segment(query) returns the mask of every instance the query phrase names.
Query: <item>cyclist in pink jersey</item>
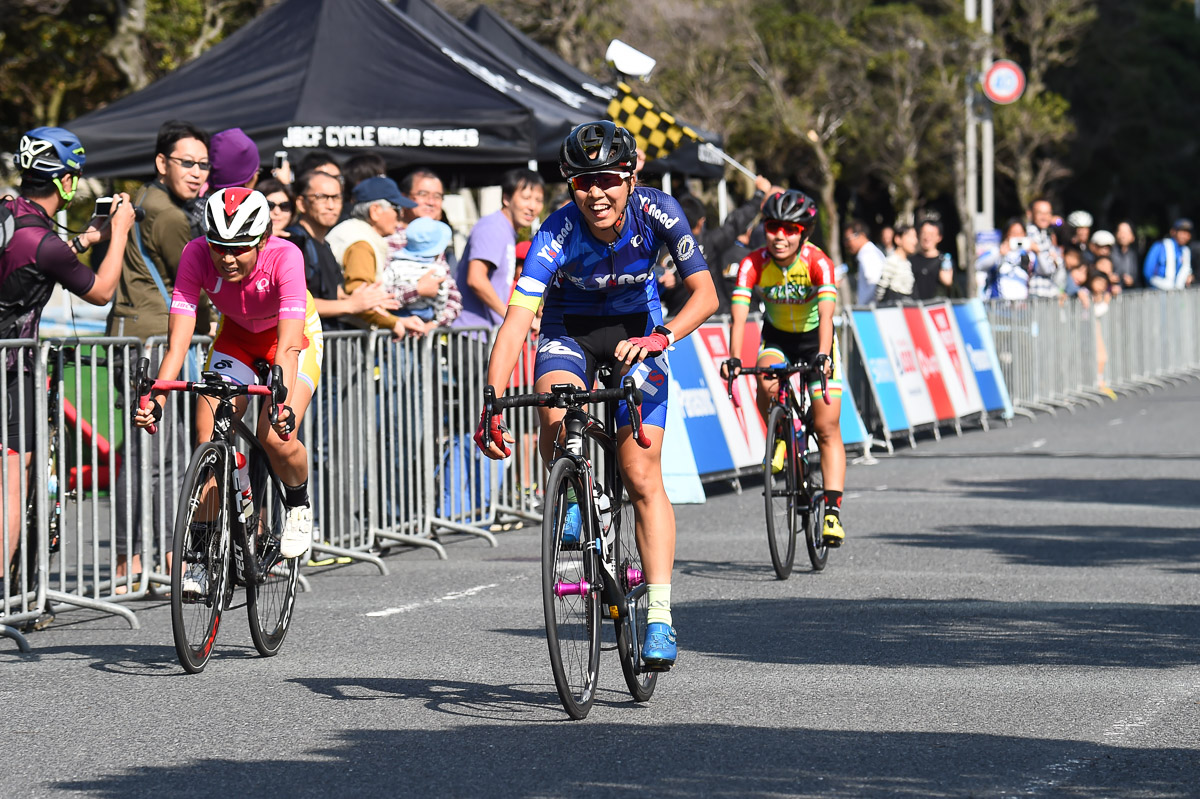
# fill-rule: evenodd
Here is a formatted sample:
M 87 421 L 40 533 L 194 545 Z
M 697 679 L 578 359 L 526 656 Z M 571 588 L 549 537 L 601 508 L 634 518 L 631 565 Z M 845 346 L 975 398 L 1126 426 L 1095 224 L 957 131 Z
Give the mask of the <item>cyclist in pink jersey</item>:
M 270 235 L 269 205 L 261 192 L 237 187 L 217 191 L 206 203 L 206 237 L 193 240 L 183 250 L 170 309 L 168 350 L 157 373 L 160 380 L 177 380 L 191 343 L 200 291 L 204 291 L 223 316 L 205 368 L 220 373 L 225 379 L 245 385 L 256 381 L 254 362 L 260 359 L 282 367 L 287 396 L 274 425 L 269 422 L 265 403 L 257 425 L 258 436 L 268 453 L 273 468 L 284 484 L 287 510 L 281 546 L 284 558 L 302 556 L 311 543 L 312 515 L 308 497 L 307 450 L 295 435 L 285 441 L 282 436 L 301 423 L 319 379 L 323 341 L 320 320 L 311 296 L 306 292 L 303 254 L 294 244 Z M 198 402 L 196 420 L 197 441 L 207 441 L 212 436 L 214 413 L 211 399 Z M 162 416 L 162 395 L 156 394 L 148 407 L 137 412 L 134 423 L 145 428 Z M 237 400 L 237 413 L 244 413 L 248 400 Z

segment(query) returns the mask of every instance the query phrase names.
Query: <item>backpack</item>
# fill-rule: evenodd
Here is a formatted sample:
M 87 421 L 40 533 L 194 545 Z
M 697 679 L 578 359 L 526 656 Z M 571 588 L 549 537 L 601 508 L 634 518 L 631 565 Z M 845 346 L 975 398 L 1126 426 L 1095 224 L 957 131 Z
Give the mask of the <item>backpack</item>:
M 13 208 L 14 198 L 10 196 L 0 197 L 0 256 L 2 256 L 13 239 L 17 230 L 28 227 L 41 227 L 50 231 L 51 226 L 46 218 L 36 213 L 28 213 L 16 215 Z

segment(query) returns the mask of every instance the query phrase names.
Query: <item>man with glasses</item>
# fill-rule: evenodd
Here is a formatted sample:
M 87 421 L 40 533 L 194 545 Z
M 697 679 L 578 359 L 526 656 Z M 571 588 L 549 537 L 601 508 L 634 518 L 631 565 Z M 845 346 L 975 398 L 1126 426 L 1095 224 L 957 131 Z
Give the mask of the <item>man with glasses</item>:
M 185 205 L 199 196 L 211 172 L 208 134 L 189 122 L 173 119 L 160 126 L 155 147 L 155 177 L 135 195 L 135 204 L 145 213 L 141 221 L 134 225 L 132 238 L 125 250 L 123 268 L 113 304 L 107 320 L 106 336 L 133 336 L 142 340 L 167 334 L 170 299 L 183 250 L 193 236 Z M 120 498 L 116 515 L 118 561 L 117 577 L 125 576 L 129 545 L 136 554 L 141 548 L 139 473 L 138 460 L 148 454 L 151 460 L 152 525 L 161 521 L 169 531 L 174 524 L 174 500 L 186 461 L 182 423 L 164 423 L 165 433 L 145 442 L 142 436 L 133 436 L 129 459 L 125 462 L 116 483 L 115 496 Z M 210 328 L 207 304 L 197 309 L 197 330 L 205 334 Z M 136 574 L 142 567 L 135 553 L 132 568 Z M 124 496 L 133 496 L 132 506 L 124 505 Z M 149 355 L 157 368 L 156 353 Z M 116 593 L 124 593 L 125 586 L 119 586 Z M 174 468 L 178 459 L 181 471 Z
M 506 173 L 502 180 L 502 208 L 480 219 L 471 231 L 455 278 L 463 299 L 463 310 L 454 324 L 459 327 L 500 325 L 504 318 L 515 278 L 515 251 L 518 229 L 531 227 L 542 211 L 544 200 L 544 183 L 539 174 L 526 169 L 514 169 Z

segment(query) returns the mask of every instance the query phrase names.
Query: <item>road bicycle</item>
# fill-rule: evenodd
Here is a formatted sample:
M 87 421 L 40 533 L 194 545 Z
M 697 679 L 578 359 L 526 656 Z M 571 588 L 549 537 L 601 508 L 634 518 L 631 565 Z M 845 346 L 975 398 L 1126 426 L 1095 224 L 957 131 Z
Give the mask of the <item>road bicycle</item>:
M 212 438 L 195 449 L 188 466 L 175 521 L 171 581 L 172 628 L 176 652 L 186 672 L 200 673 L 210 658 L 223 611 L 231 608 L 235 586 L 245 586 L 251 638 L 258 653 L 268 657 L 279 653 L 293 614 L 299 571 L 297 558 L 284 559 L 279 550 L 285 515 L 283 485 L 271 467 L 267 454 L 254 432 L 235 413 L 234 399 L 259 395 L 267 398 L 269 421 L 274 424 L 286 396 L 281 367 L 256 363 L 262 384 L 243 386 L 227 381 L 217 372 L 203 371 L 199 381 L 162 381 L 149 378 L 149 359 L 140 360 L 134 386 L 142 408 L 147 407 L 151 391 L 182 391 L 217 400 Z M 235 436 L 249 448 L 245 458 L 235 446 Z
M 627 687 L 636 702 L 646 702 L 653 694 L 659 672 L 646 669 L 641 652 L 647 623 L 648 595 L 636 543 L 633 507 L 624 503 L 624 491 L 617 460 L 616 402 L 624 401 L 629 409 L 633 436 L 643 448 L 650 446 L 640 421 L 641 392 L 629 376 L 617 387 L 613 385 L 612 369 L 601 365 L 598 376 L 604 388 L 590 391 L 571 384 L 554 385 L 548 393 L 496 397 L 492 386 L 484 391 L 488 416 L 508 408 L 537 407 L 565 409 L 563 442 L 556 444 L 545 492 L 542 532 L 542 592 L 548 648 L 556 689 L 565 711 L 575 720 L 586 717 L 595 699 L 599 676 L 602 613 L 614 622 L 617 649 Z M 568 507 L 576 503 L 583 518 L 578 542 L 572 543 L 562 540 Z M 597 482 L 592 460 L 585 451 L 590 444 L 603 463 L 603 483 Z M 593 403 L 605 405 L 604 420 L 589 414 L 583 407 Z
M 823 540 L 824 495 L 821 471 L 810 462 L 808 437 L 813 428 L 813 410 L 805 387 L 811 377 L 819 374 L 824 401 L 829 404 L 826 375 L 822 369 L 802 363 L 769 366 L 740 368 L 736 375 L 731 368 L 727 373 L 727 391 L 730 398 L 734 399 L 733 386 L 737 375 L 762 375 L 776 378 L 780 384 L 778 395 L 771 403 L 766 432 L 766 450 L 763 466 L 763 486 L 770 557 L 778 580 L 786 580 L 793 569 L 797 536 L 802 528 L 810 561 L 815 572 L 827 566 L 828 549 Z M 801 388 L 797 392 L 792 385 L 792 375 L 801 375 Z M 778 463 L 777 452 L 781 442 L 784 448 L 783 464 Z

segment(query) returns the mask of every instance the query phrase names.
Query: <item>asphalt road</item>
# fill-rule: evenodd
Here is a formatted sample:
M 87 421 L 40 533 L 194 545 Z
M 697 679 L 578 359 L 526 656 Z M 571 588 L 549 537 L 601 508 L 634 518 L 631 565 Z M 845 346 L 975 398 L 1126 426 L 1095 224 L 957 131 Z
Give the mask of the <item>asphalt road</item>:
M 1200 386 L 1194 383 L 1080 411 L 934 441 L 849 471 L 845 513 L 848 541 L 819 575 L 800 567 L 786 583 L 775 580 L 768 559 L 758 486 L 712 496 L 704 506 L 678 506 L 679 546 L 673 597 L 682 654 L 647 705 L 629 701 L 614 652 L 605 653 L 600 696 L 588 720 L 569 722 L 558 704 L 547 662 L 538 588 L 538 535 L 530 528 L 500 533 L 498 549 L 476 539 L 451 538 L 449 562 L 415 549 L 389 555 L 389 577 L 362 565 L 310 571 L 314 592 L 300 596 L 295 624 L 278 658 L 256 657 L 240 610 L 229 612 L 206 673 L 183 675 L 171 643 L 169 608 L 160 600 L 135 604 L 143 629 L 88 611 L 71 611 L 31 639 L 36 654 L 23 656 L 0 638 L 1 796 L 199 796 L 805 796 L 1200 797 L 1200 439 L 1195 432 Z

